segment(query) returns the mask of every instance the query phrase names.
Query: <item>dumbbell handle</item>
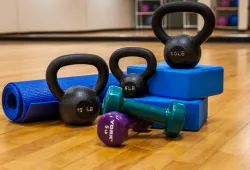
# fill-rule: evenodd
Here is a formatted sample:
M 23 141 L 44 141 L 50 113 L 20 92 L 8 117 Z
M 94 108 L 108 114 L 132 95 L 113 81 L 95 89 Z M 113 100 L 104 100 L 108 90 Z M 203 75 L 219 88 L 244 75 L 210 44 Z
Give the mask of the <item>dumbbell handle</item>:
M 156 122 L 161 124 L 165 124 L 167 120 L 167 118 L 169 114 L 169 109 L 166 109 L 153 106 L 150 106 L 146 104 L 134 101 L 134 100 L 124 98 L 123 97 L 122 102 L 121 112 L 127 113 L 128 115 L 135 116 L 139 118 L 144 118 L 142 119 L 153 121 L 151 122 Z

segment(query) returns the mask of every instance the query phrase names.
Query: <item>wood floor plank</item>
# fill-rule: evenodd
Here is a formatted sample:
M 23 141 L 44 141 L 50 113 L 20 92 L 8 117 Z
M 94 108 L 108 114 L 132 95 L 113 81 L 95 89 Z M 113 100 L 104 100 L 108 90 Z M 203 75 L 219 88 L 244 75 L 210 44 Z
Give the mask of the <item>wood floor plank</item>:
M 250 149 L 245 156 L 239 161 L 239 166 L 242 167 L 246 168 L 246 166 L 249 170 L 250 168 Z
M 4 119 L 2 120 L 0 120 L 0 135 L 2 135 L 2 134 L 10 132 L 16 130 L 23 128 L 25 126 L 18 124 L 13 124 L 13 122 L 7 121 Z
M 240 157 L 245 155 L 250 149 L 250 143 L 249 139 L 246 138 L 246 136 L 250 136 L 250 123 L 249 123 L 236 135 L 227 143 L 220 149 L 220 151 L 234 155 Z
M 170 164 L 163 168 L 163 170 L 197 170 L 199 169 L 199 165 L 190 163 L 175 161 L 171 162 Z
M 70 149 L 64 152 L 62 152 L 49 158 L 42 161 L 25 169 L 30 170 L 45 170 L 43 169 L 50 170 L 55 170 L 60 169 L 82 158 L 88 155 L 92 154 L 102 148 L 98 145 L 95 145 L 96 141 L 96 139 L 94 139 L 92 140 L 84 143 L 77 146 L 74 146 Z M 94 144 L 89 144 L 92 143 Z
M 221 127 L 214 132 L 213 132 L 209 135 L 203 139 L 184 154 L 177 159 L 178 161 L 194 163 L 198 164 L 202 164 L 204 163 L 213 155 L 227 142 L 239 132 L 247 123 L 246 121 L 235 122 L 229 121 L 228 121 Z
M 127 141 L 125 145 L 121 147 L 115 148 L 105 147 L 104 144 L 103 144 L 99 142 L 99 145 L 104 147 L 102 148 L 96 152 L 80 159 L 81 160 L 76 161 L 61 169 L 65 170 L 76 169 L 93 169 L 111 160 L 116 158 L 116 157 L 134 147 L 138 144 L 146 140 L 151 137 L 151 136 L 159 133 L 159 131 L 153 131 L 153 132 L 149 134 L 145 133 L 137 134 L 130 134 L 134 137 Z M 118 162 L 117 162 L 118 164 L 120 163 Z
M 202 135 L 198 136 L 200 135 L 193 133 L 183 133 L 182 138 L 179 140 L 174 140 L 170 142 L 163 147 L 159 149 L 150 155 L 146 158 L 142 160 L 133 166 L 130 170 L 135 170 L 154 169 L 162 169 L 188 150 L 194 145 L 202 139 Z M 181 139 L 185 139 L 185 143 L 183 140 Z
M 231 90 L 229 90 L 227 91 L 222 94 L 217 96 L 213 96 L 209 97 L 208 102 L 208 108 L 209 106 L 208 113 L 208 117 L 210 117 L 216 114 L 227 106 L 230 102 L 234 101 L 235 98 L 237 94 L 237 91 Z
M 0 151 L 0 153 L 2 153 L 21 146 L 22 145 L 33 142 L 42 138 L 50 136 L 52 134 L 58 133 L 58 129 L 59 131 L 64 128 L 64 125 L 61 125 L 57 123 L 55 123 L 51 126 L 48 125 L 50 124 L 43 124 L 39 126 L 38 125 L 33 127 L 25 128 L 9 132 L 10 133 L 2 134 L 0 137 L 0 147 L 2 148 Z M 4 142 L 7 141 L 9 142 Z
M 201 170 L 212 170 L 210 169 L 217 170 L 236 170 L 240 167 L 237 166 L 238 161 L 239 163 L 240 158 L 232 154 L 225 153 L 221 151 L 217 151 L 213 156 L 213 157 L 206 162 L 204 164 L 200 169 Z
M 86 131 L 89 129 L 85 128 L 73 128 L 75 129 L 69 128 L 63 128 L 54 133 L 50 134 L 50 136 L 46 136 L 42 138 L 27 144 L 21 145 L 18 147 L 2 153 L 1 155 L 0 153 L 0 165 L 1 165 L 19 158 L 25 156 L 29 154 L 48 147 L 51 145 L 61 142 L 82 132 L 83 130 Z
M 27 155 L 20 158 L 14 160 L 8 163 L 2 165 L 2 167 L 15 170 L 17 166 L 18 167 L 21 169 L 26 169 L 33 165 L 38 163 L 55 155 L 59 154 L 72 148 L 82 144 L 90 141 L 97 137 L 92 134 L 97 130 L 93 129 L 89 130 L 91 131 L 85 131 L 61 142 L 47 147 L 43 149 L 39 150 Z
M 137 147 L 135 146 L 118 155 L 113 159 L 109 161 L 108 161 L 101 165 L 94 168 L 96 170 L 107 170 L 105 169 L 114 170 L 118 169 L 121 170 L 126 170 L 128 169 L 138 162 L 146 157 L 152 153 L 152 151 L 148 149 Z

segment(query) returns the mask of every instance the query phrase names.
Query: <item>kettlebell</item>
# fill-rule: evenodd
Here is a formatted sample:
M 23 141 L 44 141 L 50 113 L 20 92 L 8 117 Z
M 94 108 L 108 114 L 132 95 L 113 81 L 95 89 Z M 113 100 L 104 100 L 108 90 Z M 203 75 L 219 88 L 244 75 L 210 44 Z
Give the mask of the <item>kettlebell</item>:
M 157 62 L 155 57 L 153 53 L 150 51 L 146 49 L 138 47 L 124 47 L 126 48 L 121 48 L 115 51 L 111 56 L 109 62 L 109 66 L 111 71 L 120 83 L 120 86 L 123 90 L 123 96 L 126 97 L 130 98 L 137 97 L 143 97 L 147 90 L 147 81 L 153 76 L 156 71 Z M 134 56 L 144 58 L 147 62 L 147 67 L 146 69 L 141 75 L 133 73 L 125 75 L 119 67 L 119 60 L 122 58 L 128 57 L 130 56 Z
M 209 7 L 204 4 L 195 2 L 171 2 L 161 6 L 157 8 L 153 15 L 152 20 L 152 28 L 154 33 L 159 40 L 164 44 L 165 44 L 164 55 L 165 60 L 171 68 L 192 68 L 196 66 L 199 62 L 201 57 L 201 47 L 200 49 L 201 44 L 207 40 L 212 33 L 215 27 L 215 17 L 212 11 Z M 204 25 L 201 31 L 196 35 L 192 37 L 184 34 L 171 37 L 164 30 L 162 26 L 162 21 L 164 16 L 171 13 L 175 13 L 176 12 L 191 12 L 200 14 L 204 20 Z
M 71 54 L 67 55 L 61 56 L 52 61 L 49 65 L 46 72 L 46 80 L 49 88 L 52 93 L 59 101 L 59 109 L 60 115 L 66 124 L 73 125 L 88 125 L 93 123 L 97 117 L 100 111 L 100 102 L 98 97 L 104 89 L 106 85 L 108 80 L 109 72 L 108 67 L 105 61 L 100 57 L 96 55 L 90 54 Z M 83 64 L 92 65 L 96 67 L 98 71 L 98 77 L 96 83 L 92 89 L 84 86 L 75 86 L 68 88 L 65 92 L 60 86 L 57 79 L 57 73 L 59 69 L 65 66 L 73 65 L 75 64 Z

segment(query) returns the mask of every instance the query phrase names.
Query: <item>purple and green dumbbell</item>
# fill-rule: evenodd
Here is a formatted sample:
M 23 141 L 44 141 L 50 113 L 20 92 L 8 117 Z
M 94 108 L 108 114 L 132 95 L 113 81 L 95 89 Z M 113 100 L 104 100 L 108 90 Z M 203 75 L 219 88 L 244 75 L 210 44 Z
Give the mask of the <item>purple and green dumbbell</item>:
M 100 116 L 97 123 L 97 133 L 99 138 L 102 142 L 108 146 L 119 146 L 127 139 L 128 135 L 128 130 L 133 127 L 134 131 L 141 132 L 147 130 L 149 125 L 148 125 L 147 121 L 142 121 L 138 120 L 135 118 L 128 117 L 128 116 L 118 112 L 113 111 Z
M 104 114 L 112 111 L 116 111 L 127 114 L 127 115 L 157 123 L 165 125 L 165 132 L 166 136 L 171 137 L 177 137 L 182 129 L 184 124 L 185 118 L 186 108 L 185 110 L 185 105 L 182 104 L 177 102 L 172 102 L 167 109 L 153 106 L 138 102 L 135 101 L 130 99 L 124 98 L 122 96 L 123 93 L 122 88 L 114 86 L 110 86 L 107 92 L 103 101 L 102 110 L 102 114 Z

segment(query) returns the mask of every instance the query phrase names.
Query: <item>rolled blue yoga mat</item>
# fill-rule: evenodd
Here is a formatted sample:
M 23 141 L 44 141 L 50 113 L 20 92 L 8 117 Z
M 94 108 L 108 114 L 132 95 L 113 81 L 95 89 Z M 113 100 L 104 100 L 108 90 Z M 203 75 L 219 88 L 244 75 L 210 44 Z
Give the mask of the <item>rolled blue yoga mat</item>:
M 11 82 L 7 84 L 3 90 L 2 97 L 2 107 L 6 116 L 11 120 L 15 122 L 33 122 L 37 121 L 59 119 L 58 106 L 58 101 L 50 91 L 47 85 L 46 80 L 30 80 L 32 81 Z M 70 77 L 60 78 L 59 77 L 58 81 L 61 86 L 61 88 L 65 90 L 73 86 L 80 85 L 92 88 L 95 84 L 97 79 L 97 74 L 93 74 L 91 75 Z M 99 97 L 101 103 L 107 90 L 110 85 L 119 85 L 119 83 L 111 73 L 109 76 L 109 80 L 105 89 Z

